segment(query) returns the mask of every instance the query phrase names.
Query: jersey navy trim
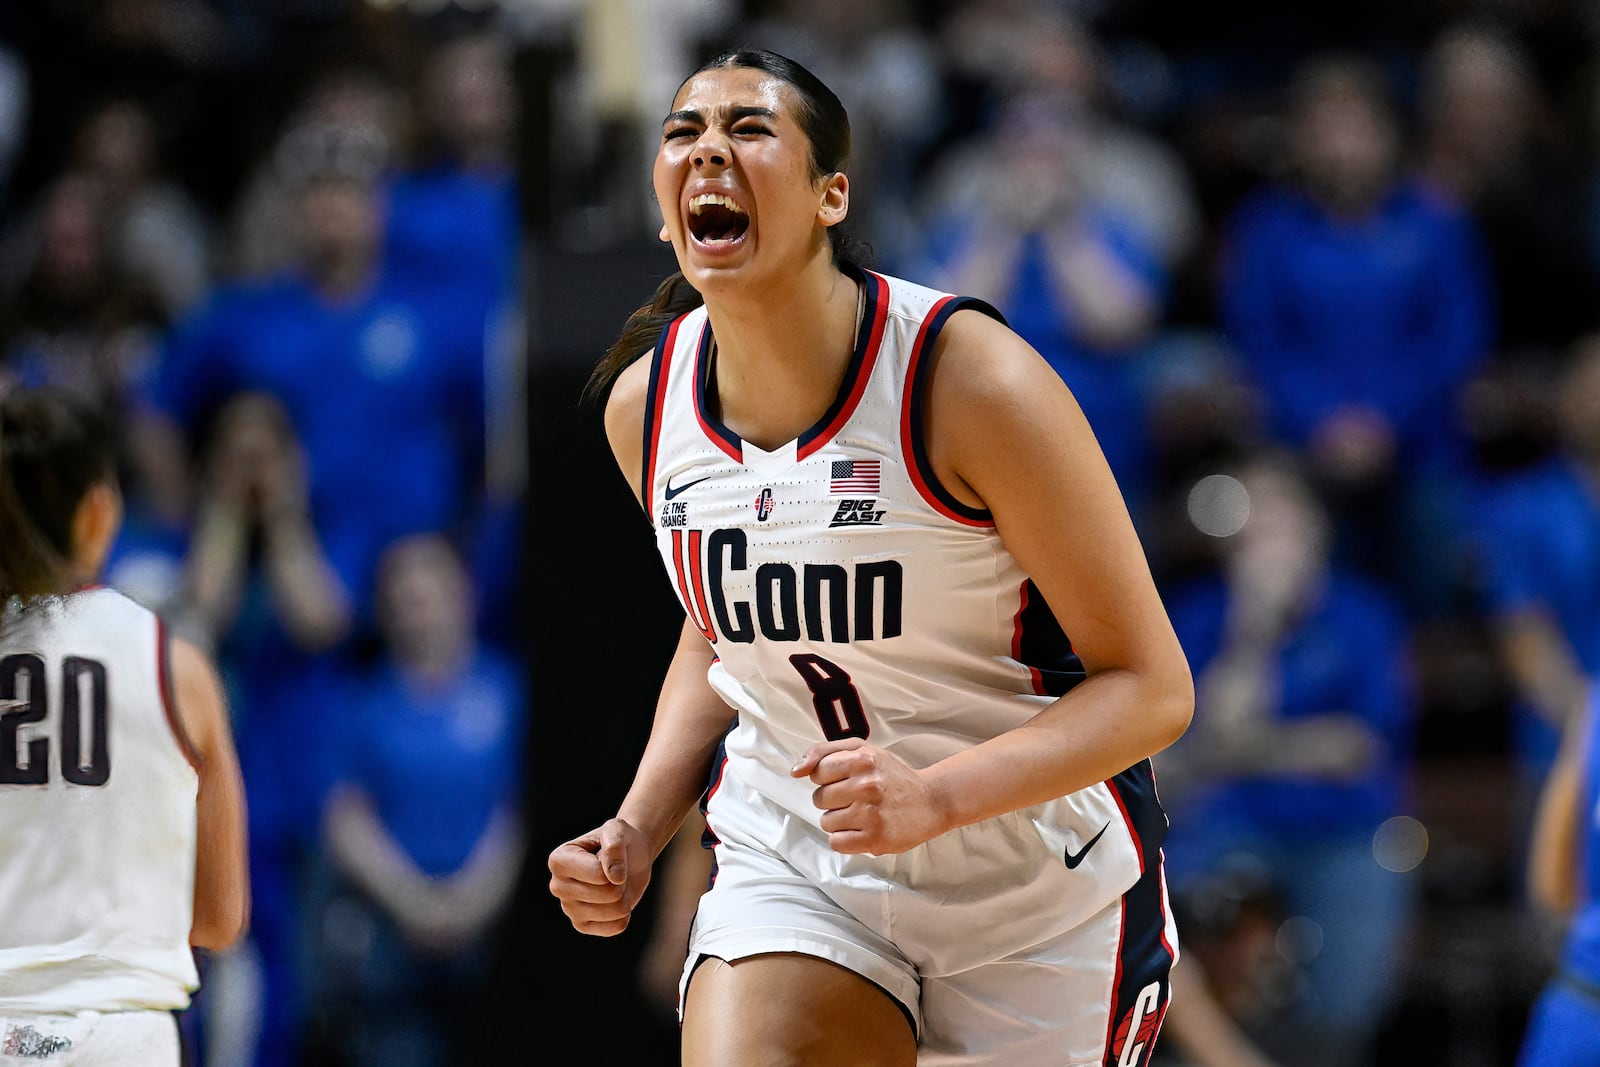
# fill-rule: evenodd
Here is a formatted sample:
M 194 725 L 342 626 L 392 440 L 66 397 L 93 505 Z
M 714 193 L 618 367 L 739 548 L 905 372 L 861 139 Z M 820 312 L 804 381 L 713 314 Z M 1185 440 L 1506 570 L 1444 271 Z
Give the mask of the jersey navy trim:
M 1146 758 L 1106 782 L 1118 804 L 1138 852 L 1141 874 L 1160 861 L 1160 850 L 1167 835 L 1168 819 L 1158 800 L 1152 763 Z
M 705 828 L 702 833 L 701 842 L 702 847 L 711 853 L 711 868 L 708 879 L 707 889 L 715 884 L 718 868 L 715 848 L 722 843 L 709 824 L 709 809 L 712 798 L 721 786 L 728 761 L 725 735 L 719 743 L 713 758 L 707 787 L 703 792 L 699 804 L 699 809 L 705 822 Z
M 953 496 L 938 479 L 928 459 L 923 416 L 927 400 L 928 362 L 924 357 L 931 353 L 938 336 L 949 317 L 958 310 L 969 308 L 980 311 L 1003 323 L 1005 318 L 992 306 L 976 298 L 947 296 L 936 303 L 922 325 L 912 349 L 906 374 L 906 394 L 903 400 L 901 416 L 902 446 L 913 483 L 928 504 L 947 517 L 969 526 L 993 527 L 995 521 L 989 509 L 971 507 Z
M 1170 999 L 1170 970 L 1176 960 L 1166 940 L 1162 872 L 1159 864 L 1143 875 L 1123 897 L 1117 963 L 1107 1022 L 1107 1040 L 1102 1062 L 1105 1067 L 1148 1067 Z M 1153 999 L 1142 996 L 1144 989 L 1155 986 Z
M 1177 954 L 1167 938 L 1164 862 L 1161 850 L 1169 824 L 1157 797 L 1152 763 L 1146 759 L 1105 782 L 1118 806 L 1136 850 L 1142 876 L 1122 898 L 1122 920 L 1116 972 L 1108 1015 L 1104 1067 L 1142 1067 L 1149 1063 L 1170 997 L 1169 973 Z M 1153 983 L 1157 988 L 1154 1003 L 1141 1002 L 1141 992 Z M 1138 1052 L 1123 1065 L 1122 1053 L 1142 1044 Z
M 653 352 L 647 391 L 643 429 L 643 460 L 642 479 L 639 490 L 642 504 L 648 514 L 653 515 L 653 486 L 663 409 L 667 392 L 667 380 L 670 372 L 671 356 L 679 328 L 685 316 L 680 315 L 663 328 Z
M 1019 588 L 1019 606 L 1015 617 L 1012 650 L 1013 658 L 1030 670 L 1034 692 L 1039 695 L 1062 696 L 1087 676 L 1080 658 L 1074 652 L 1070 641 L 1032 579 L 1026 579 Z
M 821 419 L 798 437 L 796 459 L 805 459 L 826 445 L 845 424 L 860 402 L 878 355 L 887 319 L 888 282 L 872 272 L 862 272 L 847 263 L 843 271 L 862 285 L 865 296 L 862 324 L 868 328 L 859 330 L 852 356 L 834 400 Z M 696 352 L 694 398 L 696 416 L 707 437 L 734 460 L 742 462 L 743 440 L 710 411 L 705 393 L 715 371 L 714 341 L 708 319 Z
M 725 426 L 720 420 L 710 413 L 705 396 L 707 383 L 711 380 L 715 370 L 715 353 L 713 349 L 713 337 L 708 316 L 697 345 L 694 366 L 693 398 L 696 417 L 706 436 L 724 452 L 737 462 L 742 462 L 742 439 Z

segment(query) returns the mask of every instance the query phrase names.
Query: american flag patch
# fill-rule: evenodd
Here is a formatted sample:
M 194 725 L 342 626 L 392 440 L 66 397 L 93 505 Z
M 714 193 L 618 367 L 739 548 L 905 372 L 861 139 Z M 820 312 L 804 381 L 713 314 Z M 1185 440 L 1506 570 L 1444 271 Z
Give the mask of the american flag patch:
M 877 494 L 880 490 L 880 460 L 834 460 L 831 465 L 830 494 Z

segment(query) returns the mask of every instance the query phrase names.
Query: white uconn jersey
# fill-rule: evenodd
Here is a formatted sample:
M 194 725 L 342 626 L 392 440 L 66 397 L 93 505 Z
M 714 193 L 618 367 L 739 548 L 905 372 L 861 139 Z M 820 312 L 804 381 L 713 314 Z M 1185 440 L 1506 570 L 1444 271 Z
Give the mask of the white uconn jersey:
M 811 802 L 812 782 L 792 778 L 788 770 L 810 745 L 829 738 L 862 737 L 920 768 L 1024 723 L 1083 677 L 1082 667 L 1038 591 L 1001 542 L 990 513 L 962 504 L 938 483 L 926 459 L 922 423 L 929 356 L 947 317 L 965 306 L 996 314 L 985 305 L 870 272 L 852 272 L 864 289 L 864 308 L 855 351 L 836 400 L 817 425 L 771 453 L 737 437 L 711 412 L 704 395 L 716 355 L 704 307 L 687 313 L 665 329 L 655 352 L 645 418 L 644 488 L 658 546 L 690 621 L 715 647 L 710 683 L 740 714 L 726 741 L 726 772 L 814 825 L 822 814 Z M 1146 761 L 1115 778 L 1053 803 L 1033 817 L 1058 866 L 1082 843 L 1101 836 L 1093 852 L 1071 861 L 1083 919 L 1129 888 L 1159 848 L 1166 827 Z
M 113 590 L 90 589 L 21 610 L 14 600 L 0 619 L 0 1013 L 183 1008 L 198 981 L 188 940 L 192 917 L 198 779 L 171 705 L 162 625 L 156 616 Z

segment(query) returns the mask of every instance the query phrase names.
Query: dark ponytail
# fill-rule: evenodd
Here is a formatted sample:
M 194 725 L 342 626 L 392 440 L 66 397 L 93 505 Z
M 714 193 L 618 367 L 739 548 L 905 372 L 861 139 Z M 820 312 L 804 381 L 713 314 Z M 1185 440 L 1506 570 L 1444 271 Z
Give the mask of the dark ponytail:
M 727 52 L 700 67 L 687 78 L 713 69 L 751 69 L 763 71 L 792 86 L 800 100 L 794 118 L 811 145 L 812 176 L 819 179 L 843 170 L 851 153 L 851 131 L 847 112 L 833 91 L 800 63 L 776 53 L 756 48 Z M 704 303 L 702 296 L 676 271 L 659 285 L 651 300 L 630 315 L 620 336 L 607 350 L 592 372 L 584 392 L 587 399 L 599 398 L 629 365 L 651 348 L 662 329 L 676 317 Z M 835 264 L 869 265 L 873 256 L 869 247 L 836 225 L 827 229 Z
M 69 394 L 53 389 L 16 390 L 0 397 L 0 604 L 14 596 L 31 598 L 59 593 L 74 550 L 72 526 L 80 502 L 91 487 L 114 478 L 114 454 L 106 422 L 84 403 Z
M 619 337 L 610 345 L 592 372 L 584 391 L 586 399 L 598 399 L 622 372 L 654 344 L 661 330 L 676 317 L 703 304 L 701 294 L 688 283 L 681 271 L 675 271 L 659 284 L 649 301 L 630 314 Z

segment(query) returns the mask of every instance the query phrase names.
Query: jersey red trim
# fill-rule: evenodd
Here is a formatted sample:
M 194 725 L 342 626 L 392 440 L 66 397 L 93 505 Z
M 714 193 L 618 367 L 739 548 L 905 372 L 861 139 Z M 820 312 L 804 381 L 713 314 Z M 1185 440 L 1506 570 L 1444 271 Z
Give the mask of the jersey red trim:
M 864 395 L 878 357 L 885 330 L 890 299 L 888 282 L 880 275 L 870 271 L 862 271 L 861 281 L 865 289 L 865 309 L 871 320 L 864 345 L 860 347 L 847 372 L 853 376 L 831 416 L 821 428 L 803 435 L 796 453 L 797 460 L 804 460 L 828 444 L 854 413 Z
M 1121 795 L 1113 780 L 1109 779 L 1104 782 L 1117 805 L 1133 844 L 1138 861 L 1141 877 L 1145 872 L 1145 864 L 1143 844 L 1135 824 Z
M 171 655 L 169 636 L 163 619 L 158 614 L 155 619 L 157 650 L 156 654 L 158 687 L 165 717 L 180 750 L 189 764 L 197 773 L 201 770 L 203 762 L 178 713 L 170 665 Z
M 1123 982 L 1123 962 L 1126 949 L 1127 921 L 1127 902 L 1125 894 L 1119 901 L 1119 930 L 1114 977 L 1106 1013 L 1108 1018 L 1104 1055 L 1101 1062 L 1110 1061 L 1115 1054 L 1114 1044 L 1116 1029 L 1119 1019 L 1119 1003 Z
M 1039 669 L 1023 660 L 1023 622 L 1025 613 L 1029 605 L 1029 593 L 1030 581 L 1026 579 L 1021 584 L 1019 590 L 1019 604 L 1014 619 L 1014 630 L 1012 640 L 1012 658 L 1028 670 L 1033 690 L 1036 695 L 1047 695 L 1043 677 Z
M 1146 851 L 1145 844 L 1114 777 L 1103 782 L 1119 808 L 1139 862 L 1141 879 L 1146 872 Z M 1151 858 L 1154 863 L 1159 883 L 1157 907 L 1163 918 L 1160 937 L 1161 944 L 1175 961 L 1177 955 L 1167 939 L 1165 921 L 1169 909 L 1164 868 L 1164 854 L 1158 838 L 1152 842 Z M 1148 766 L 1152 796 L 1155 797 L 1155 774 L 1153 766 Z
M 1108 779 L 1105 783 L 1117 804 L 1125 823 L 1139 860 L 1141 877 L 1145 874 L 1144 848 L 1142 839 L 1136 828 L 1120 791 L 1113 780 Z M 1161 881 L 1159 897 L 1159 909 L 1165 921 L 1168 905 L 1164 869 L 1164 855 L 1158 847 L 1155 853 L 1155 858 Z M 1166 937 L 1165 922 L 1163 922 L 1160 939 L 1163 946 L 1175 960 L 1176 954 Z M 1154 772 L 1151 768 L 1152 786 L 1154 781 Z
M 1138 1007 L 1140 990 L 1153 980 L 1160 983 L 1156 1016 L 1149 1035 L 1151 1044 L 1138 1056 L 1138 1064 L 1148 1066 L 1170 999 L 1169 973 L 1178 956 L 1167 934 L 1170 912 L 1164 868 L 1164 854 L 1152 838 L 1152 852 L 1147 870 L 1144 841 L 1114 778 L 1104 782 L 1120 810 L 1140 864 L 1140 877 L 1119 901 L 1119 933 L 1114 982 L 1108 1007 L 1107 1036 L 1102 1062 L 1107 1067 L 1116 1067 L 1121 1050 L 1115 1046 L 1125 1017 L 1130 1028 L 1143 1025 L 1143 1019 L 1130 1017 L 1133 1009 Z M 1129 941 L 1129 910 L 1135 912 L 1134 942 Z M 1134 1031 L 1121 1034 L 1124 1046 L 1138 1038 Z M 1150 919 L 1154 919 L 1155 944 L 1150 943 Z M 1151 773 L 1152 798 L 1154 786 L 1152 768 Z
M 680 325 L 685 316 L 679 316 L 665 328 L 653 354 L 646 403 L 645 420 L 643 430 L 644 447 L 642 481 L 639 490 L 641 502 L 647 513 L 654 516 L 654 501 L 653 486 L 659 448 L 661 426 L 673 350 Z

